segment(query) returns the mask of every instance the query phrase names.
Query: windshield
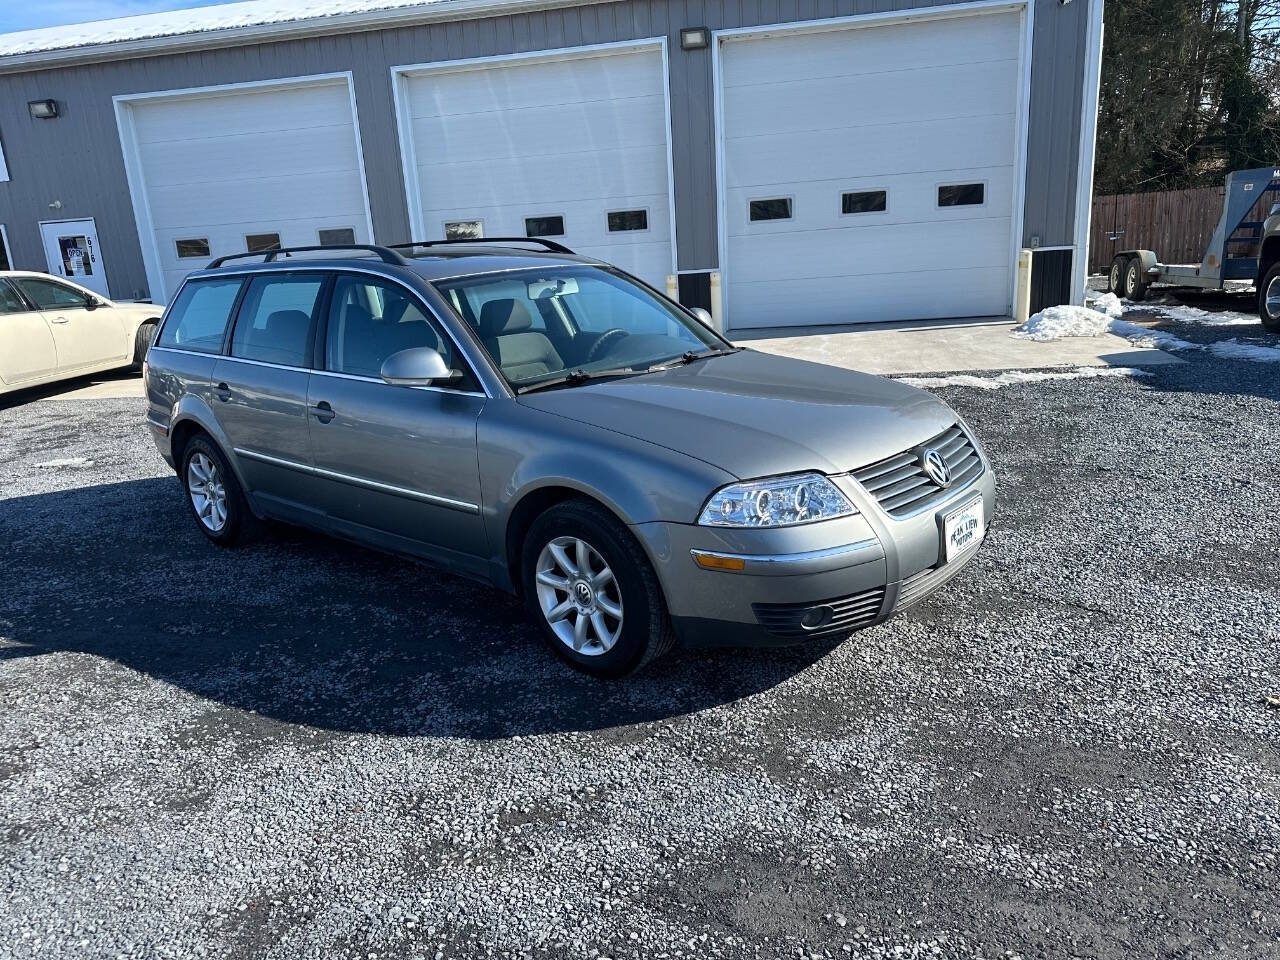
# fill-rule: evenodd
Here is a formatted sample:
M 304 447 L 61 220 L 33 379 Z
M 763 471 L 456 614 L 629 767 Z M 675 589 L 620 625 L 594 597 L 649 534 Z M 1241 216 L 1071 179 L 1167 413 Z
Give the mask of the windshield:
M 472 329 L 513 388 L 526 389 L 542 383 L 587 380 L 592 374 L 624 376 L 691 355 L 725 351 L 733 348 L 705 326 L 627 277 L 601 267 L 570 265 L 485 274 L 436 282 L 436 287 Z

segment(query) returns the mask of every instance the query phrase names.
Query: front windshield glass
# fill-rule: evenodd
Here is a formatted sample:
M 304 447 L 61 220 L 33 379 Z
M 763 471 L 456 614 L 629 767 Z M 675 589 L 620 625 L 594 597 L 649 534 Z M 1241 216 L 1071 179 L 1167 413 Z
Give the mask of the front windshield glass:
M 627 277 L 598 266 L 551 266 L 438 281 L 435 285 L 477 336 L 511 385 L 519 389 L 562 380 L 568 375 L 641 372 L 688 355 L 732 349 L 712 331 Z

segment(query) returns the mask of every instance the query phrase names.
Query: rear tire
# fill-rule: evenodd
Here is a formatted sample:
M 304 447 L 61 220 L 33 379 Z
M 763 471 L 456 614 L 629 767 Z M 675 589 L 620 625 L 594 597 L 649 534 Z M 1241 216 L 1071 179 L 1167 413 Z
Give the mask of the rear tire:
M 618 678 L 634 672 L 672 648 L 674 638 L 661 585 L 643 549 L 626 527 L 604 508 L 586 500 L 571 500 L 550 508 L 534 521 L 522 547 L 521 582 L 529 610 L 553 653 L 578 669 L 600 677 Z
M 1258 286 L 1258 310 L 1263 326 L 1268 332 L 1280 334 L 1280 262 L 1276 262 L 1268 269 Z
M 1141 302 L 1145 297 L 1149 286 L 1140 258 L 1134 257 L 1127 264 L 1124 276 L 1124 297 L 1133 302 Z
M 146 358 L 147 353 L 156 335 L 158 320 L 153 320 L 145 322 L 139 326 L 135 334 L 134 357 L 134 368 L 140 368 Z
M 245 542 L 257 526 L 244 494 L 223 453 L 207 434 L 200 433 L 188 439 L 183 450 L 179 473 L 186 501 L 197 526 L 208 539 L 219 546 L 230 547 Z
M 1129 262 L 1132 258 L 1120 254 L 1113 259 L 1108 279 L 1108 290 L 1118 297 L 1124 296 L 1124 287 L 1125 277 Z

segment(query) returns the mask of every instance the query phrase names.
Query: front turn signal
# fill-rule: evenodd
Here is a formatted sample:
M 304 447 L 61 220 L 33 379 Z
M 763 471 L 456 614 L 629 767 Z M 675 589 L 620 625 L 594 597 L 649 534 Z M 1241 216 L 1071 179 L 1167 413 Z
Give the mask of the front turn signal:
M 704 552 L 693 550 L 692 555 L 697 565 L 705 569 L 712 570 L 742 572 L 745 568 L 745 559 L 741 557 L 736 557 Z

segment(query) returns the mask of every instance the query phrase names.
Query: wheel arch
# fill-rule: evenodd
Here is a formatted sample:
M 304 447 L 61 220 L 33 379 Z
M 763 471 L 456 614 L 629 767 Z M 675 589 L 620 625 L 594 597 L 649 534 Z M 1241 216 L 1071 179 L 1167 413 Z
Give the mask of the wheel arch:
M 217 446 L 230 466 L 253 510 L 253 500 L 229 440 L 218 425 L 215 417 L 203 400 L 188 394 L 180 400 L 170 420 L 169 441 L 175 469 L 181 475 L 183 451 L 192 436 L 204 432 Z
M 502 543 L 503 551 L 499 566 L 508 583 L 502 584 L 518 594 L 522 594 L 521 567 L 524 540 L 537 517 L 558 504 L 573 500 L 589 502 L 609 513 L 623 525 L 629 525 L 617 506 L 595 491 L 577 482 L 563 478 L 557 478 L 526 488 L 513 502 L 507 513 Z
M 1259 269 L 1257 281 L 1259 287 L 1268 272 L 1280 259 L 1280 232 L 1266 238 L 1263 243 L 1259 255 Z
M 1119 257 L 1134 258 L 1139 260 L 1144 273 L 1150 274 L 1157 269 L 1158 259 L 1154 251 L 1138 249 L 1130 250 L 1122 251 L 1115 256 Z

